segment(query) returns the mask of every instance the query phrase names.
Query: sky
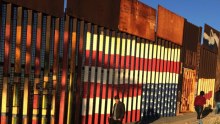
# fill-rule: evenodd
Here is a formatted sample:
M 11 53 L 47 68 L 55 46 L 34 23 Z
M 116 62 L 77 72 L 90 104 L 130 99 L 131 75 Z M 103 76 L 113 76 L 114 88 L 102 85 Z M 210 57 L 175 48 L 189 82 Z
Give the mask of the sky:
M 205 23 L 220 31 L 220 0 L 139 0 L 142 2 L 156 9 L 157 9 L 158 5 L 161 5 L 171 11 L 183 17 L 195 25 L 203 27 Z M 204 28 L 203 29 L 204 31 Z

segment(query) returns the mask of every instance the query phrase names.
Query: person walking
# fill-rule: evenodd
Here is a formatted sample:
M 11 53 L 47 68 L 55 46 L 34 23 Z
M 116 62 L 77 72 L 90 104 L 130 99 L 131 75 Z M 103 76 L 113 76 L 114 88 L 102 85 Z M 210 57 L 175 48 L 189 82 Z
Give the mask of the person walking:
M 203 108 L 206 103 L 206 98 L 203 96 L 205 95 L 204 91 L 200 91 L 200 95 L 196 96 L 194 103 L 195 109 L 197 113 L 197 118 L 200 124 L 202 124 L 201 115 L 203 111 Z
M 220 110 L 220 86 L 219 89 L 215 94 L 215 98 L 216 106 L 216 114 L 219 114 Z
M 109 124 L 122 124 L 123 119 L 124 117 L 125 111 L 125 107 L 124 103 L 119 100 L 119 96 L 117 95 L 113 98 L 115 99 L 115 103 L 112 109 L 113 111 L 111 117 L 107 120 L 109 120 Z

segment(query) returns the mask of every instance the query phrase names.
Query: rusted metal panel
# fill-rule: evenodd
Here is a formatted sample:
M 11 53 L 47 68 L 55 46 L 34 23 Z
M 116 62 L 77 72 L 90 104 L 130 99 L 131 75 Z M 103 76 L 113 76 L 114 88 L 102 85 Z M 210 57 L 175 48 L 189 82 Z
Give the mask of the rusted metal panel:
M 200 43 L 201 33 L 202 28 L 200 27 L 198 27 L 194 25 L 186 20 L 185 19 L 184 26 L 183 43 L 183 66 L 187 68 L 196 69 L 197 65 L 197 44 Z
M 197 45 L 200 41 L 201 33 L 201 27 L 197 27 L 197 26 L 191 23 L 186 20 L 185 20 L 184 24 L 184 28 L 183 41 L 183 47 L 186 49 L 188 49 L 195 52 L 197 51 Z
M 30 9 L 45 13 L 46 14 L 53 15 L 51 16 L 61 17 L 63 15 L 64 11 L 64 0 L 3 0 L 3 1 L 15 4 Z
M 121 0 L 120 11 L 119 24 L 118 29 L 119 27 L 119 30 L 129 33 L 154 41 L 155 39 L 155 30 L 156 14 L 156 10 L 136 0 Z
M 80 0 L 67 0 L 67 14 L 71 16 L 79 18 L 83 20 L 91 22 L 97 24 L 101 26 L 107 27 L 113 29 L 117 29 L 117 27 L 119 16 L 120 4 L 120 0 Z
M 194 101 L 195 95 L 197 92 L 197 90 L 196 85 L 197 87 L 196 80 L 196 70 L 192 70 L 190 69 L 184 68 L 183 78 L 182 91 L 181 100 L 181 104 L 180 111 L 183 112 L 191 111 L 192 113 L 194 110 Z
M 67 0 L 67 14 L 69 15 L 80 19 L 86 21 L 115 30 L 119 30 L 134 35 L 154 41 L 155 35 L 156 10 L 142 3 L 137 0 L 104 0 L 106 1 L 100 0 Z
M 205 47 L 211 51 L 213 51 L 215 53 L 219 52 L 218 51 L 219 41 L 220 35 L 219 31 L 218 31 L 210 26 L 206 24 L 205 25 L 204 33 L 203 37 L 203 41 L 204 47 Z
M 216 75 L 220 75 L 220 51 L 218 51 L 217 60 L 216 73 Z M 215 87 L 215 91 L 218 91 L 220 86 L 220 76 L 216 76 L 216 82 Z
M 217 54 L 216 54 L 212 52 L 206 48 L 205 49 L 204 44 L 201 48 L 200 58 L 199 73 L 199 78 L 214 78 L 215 80 L 216 76 L 216 72 L 217 60 Z
M 158 16 L 157 25 L 158 23 L 157 30 L 157 36 L 159 37 L 175 43 L 179 45 L 182 45 L 183 34 L 184 22 L 184 18 L 172 12 L 161 6 L 158 6 Z

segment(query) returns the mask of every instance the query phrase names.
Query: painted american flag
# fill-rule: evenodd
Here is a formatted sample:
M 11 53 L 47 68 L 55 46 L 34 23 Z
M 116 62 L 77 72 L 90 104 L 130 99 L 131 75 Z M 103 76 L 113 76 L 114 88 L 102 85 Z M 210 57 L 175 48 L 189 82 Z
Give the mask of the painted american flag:
M 143 59 L 144 42 L 139 38 L 132 36 L 119 32 L 118 33 L 91 24 L 86 24 L 87 28 L 86 34 L 85 67 L 83 96 L 82 115 L 82 123 L 108 123 L 107 119 L 110 115 L 114 102 L 113 97 L 119 93 L 120 100 L 124 102 L 126 111 L 126 113 L 123 121 L 128 122 L 135 121 L 140 119 L 140 106 L 141 100 L 142 78 Z

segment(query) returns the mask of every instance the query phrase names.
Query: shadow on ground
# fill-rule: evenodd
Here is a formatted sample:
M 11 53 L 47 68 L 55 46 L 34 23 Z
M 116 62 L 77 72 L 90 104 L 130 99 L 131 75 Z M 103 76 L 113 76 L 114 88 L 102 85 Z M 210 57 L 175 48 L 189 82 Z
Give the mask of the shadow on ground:
M 136 124 L 148 124 L 152 123 L 160 118 L 160 114 L 154 112 L 154 110 L 150 108 L 149 107 L 147 113 L 145 112 L 144 111 L 143 116 L 140 121 L 136 122 Z
M 211 105 L 207 106 L 209 107 L 205 107 L 202 113 L 202 118 L 204 118 L 208 115 L 214 110 L 211 109 Z

